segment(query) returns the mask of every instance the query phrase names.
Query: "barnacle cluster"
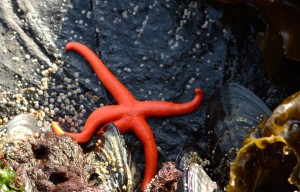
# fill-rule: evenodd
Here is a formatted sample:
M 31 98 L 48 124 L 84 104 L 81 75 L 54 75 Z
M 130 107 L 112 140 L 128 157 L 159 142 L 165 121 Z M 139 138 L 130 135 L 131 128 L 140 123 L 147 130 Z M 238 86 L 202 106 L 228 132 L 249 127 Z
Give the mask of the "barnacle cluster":
M 228 187 L 228 191 L 253 191 L 258 188 L 262 188 L 267 184 L 276 185 L 280 187 L 285 186 L 285 189 L 288 188 L 295 190 L 296 186 L 300 190 L 300 179 L 299 175 L 300 171 L 300 144 L 299 140 L 300 132 L 300 92 L 297 92 L 286 99 L 273 111 L 269 118 L 259 125 L 257 129 L 250 134 L 245 140 L 241 148 L 238 153 L 236 158 L 231 166 L 230 177 L 230 181 Z
M 184 147 L 178 156 L 177 160 L 180 168 L 184 171 L 181 179 L 179 182 L 179 191 L 185 192 L 196 191 L 201 191 L 212 192 L 217 190 L 218 188 L 217 183 L 211 180 L 211 179 L 204 170 L 206 165 L 210 163 L 208 160 L 203 160 L 196 151 L 200 151 L 199 149 L 195 148 L 192 146 L 186 146 L 188 147 Z

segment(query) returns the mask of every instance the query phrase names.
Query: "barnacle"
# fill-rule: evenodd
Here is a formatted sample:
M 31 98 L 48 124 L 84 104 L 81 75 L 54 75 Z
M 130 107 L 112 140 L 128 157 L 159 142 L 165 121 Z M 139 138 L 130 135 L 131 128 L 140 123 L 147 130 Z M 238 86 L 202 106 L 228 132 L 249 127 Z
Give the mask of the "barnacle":
M 276 185 L 282 187 L 289 188 L 294 190 L 295 186 L 300 190 L 300 160 L 300 107 L 300 92 L 297 92 L 286 99 L 273 111 L 269 118 L 259 125 L 257 129 L 250 134 L 245 140 L 243 145 L 239 151 L 236 158 L 231 166 L 230 175 L 230 181 L 228 187 L 228 191 L 253 191 L 259 188 L 263 188 L 266 183 L 273 185 L 276 183 Z
M 209 161 L 207 160 L 202 159 L 199 155 L 197 151 L 201 150 L 193 146 L 188 146 L 187 144 L 181 151 L 177 158 L 178 166 L 179 164 L 179 169 L 183 170 L 183 174 L 178 184 L 178 191 L 184 192 L 203 191 L 208 192 L 212 192 L 219 191 L 219 189 L 216 182 L 212 181 L 212 180 L 207 174 L 205 171 L 205 166 L 209 164 Z

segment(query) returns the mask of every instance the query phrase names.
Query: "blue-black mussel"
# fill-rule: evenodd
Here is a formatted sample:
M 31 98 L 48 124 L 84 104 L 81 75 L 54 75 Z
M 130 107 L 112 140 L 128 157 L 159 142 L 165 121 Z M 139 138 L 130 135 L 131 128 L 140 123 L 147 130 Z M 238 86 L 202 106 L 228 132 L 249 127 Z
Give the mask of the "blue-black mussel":
M 206 124 L 208 136 L 209 148 L 209 156 L 206 158 L 210 160 L 208 168 L 208 173 L 214 181 L 216 181 L 222 189 L 226 188 L 229 180 L 230 164 L 235 159 L 236 155 L 244 140 L 261 122 L 269 116 L 271 112 L 264 102 L 250 91 L 242 86 L 237 84 L 232 83 L 225 85 L 221 88 L 215 91 L 208 104 Z

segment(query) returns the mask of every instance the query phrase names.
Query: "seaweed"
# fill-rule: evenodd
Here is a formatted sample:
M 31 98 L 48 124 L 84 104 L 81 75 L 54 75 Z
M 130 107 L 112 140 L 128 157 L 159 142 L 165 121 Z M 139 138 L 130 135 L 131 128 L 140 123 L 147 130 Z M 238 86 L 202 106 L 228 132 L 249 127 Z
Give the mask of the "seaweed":
M 244 141 L 243 145 L 238 152 L 237 156 L 231 165 L 230 174 L 230 181 L 228 187 L 228 191 L 233 191 L 237 192 L 242 191 L 252 191 L 272 186 L 278 186 L 275 188 L 280 188 L 291 191 L 297 190 L 296 188 L 300 189 L 300 149 L 300 144 L 299 140 L 300 132 L 300 112 L 299 108 L 300 102 L 300 92 L 297 92 L 286 99 L 273 111 L 269 118 L 260 124 Z
M 24 191 L 22 185 L 20 185 L 16 184 L 17 175 L 15 171 L 10 167 L 4 167 L 3 161 L 2 163 L 0 160 L 0 191 L 3 192 L 20 192 Z

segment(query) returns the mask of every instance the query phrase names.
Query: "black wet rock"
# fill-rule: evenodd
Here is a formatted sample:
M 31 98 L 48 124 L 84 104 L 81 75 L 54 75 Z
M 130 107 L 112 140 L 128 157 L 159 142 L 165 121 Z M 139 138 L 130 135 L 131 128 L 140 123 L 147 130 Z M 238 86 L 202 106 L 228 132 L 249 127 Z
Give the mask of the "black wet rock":
M 85 44 L 95 51 L 112 72 L 133 94 L 138 100 L 163 100 L 181 103 L 191 100 L 194 95 L 194 87 L 202 88 L 208 98 L 213 87 L 222 82 L 224 68 L 226 61 L 227 42 L 230 37 L 230 32 L 223 28 L 213 21 L 209 21 L 210 17 L 206 12 L 202 1 L 182 2 L 157 1 L 152 2 L 142 1 L 137 2 L 105 1 L 97 5 L 97 1 L 92 1 L 92 15 L 93 25 L 89 27 L 90 31 L 94 30 L 96 37 L 92 43 L 89 38 L 77 39 L 71 39 Z M 165 161 L 174 160 L 185 142 L 198 142 L 198 135 L 202 135 L 204 131 L 202 128 L 204 113 L 202 104 L 198 110 L 188 115 L 165 118 L 151 118 L 147 120 L 152 128 L 158 146 L 159 156 L 159 164 Z M 90 92 L 90 95 L 85 95 L 87 102 L 78 99 L 78 94 L 71 95 L 81 104 L 85 107 L 86 111 L 85 117 L 100 105 L 115 104 L 115 101 L 101 84 L 87 63 L 77 54 L 73 52 L 67 52 L 65 63 L 61 76 L 71 78 L 75 71 L 79 73 L 78 85 L 85 93 Z M 128 145 L 135 151 L 134 155 L 140 167 L 144 167 L 144 160 L 143 147 L 134 134 L 126 132 L 125 139 Z M 68 91 L 63 81 L 56 80 L 57 84 L 63 84 L 64 88 L 58 90 L 66 95 Z M 61 110 L 55 118 L 66 115 L 62 111 L 72 115 L 65 110 Z M 96 95 L 98 99 L 92 104 L 93 100 L 91 95 Z M 64 30 L 68 30 L 70 23 L 66 22 Z M 83 15 L 74 16 L 79 20 Z M 74 7 L 78 7 L 80 3 L 74 3 Z M 86 13 L 91 10 L 80 9 Z M 70 127 L 64 123 L 66 130 Z M 84 122 L 77 127 L 82 127 Z
M 205 122 L 205 111 L 208 100 L 216 88 L 227 82 L 238 82 L 253 91 L 270 106 L 275 106 L 288 94 L 284 86 L 280 87 L 269 80 L 263 69 L 259 67 L 261 56 L 256 40 L 258 18 L 250 14 L 239 17 L 237 21 L 227 25 L 220 22 L 214 15 L 214 11 L 201 0 L 189 1 L 170 1 L 166 0 L 144 1 L 101 1 L 96 0 L 84 1 L 73 0 L 65 1 L 50 0 L 33 2 L 28 0 L 18 1 L 3 0 L 0 4 L 1 33 L 0 42 L 1 49 L 0 54 L 0 125 L 5 123 L 15 115 L 25 112 L 31 112 L 41 119 L 44 124 L 56 119 L 68 131 L 80 131 L 90 113 L 98 107 L 115 103 L 115 101 L 101 84 L 88 64 L 78 54 L 71 52 L 65 52 L 64 47 L 68 41 L 78 41 L 87 45 L 99 55 L 108 67 L 125 86 L 140 100 L 163 100 L 175 102 L 186 102 L 194 96 L 194 88 L 198 87 L 203 89 L 205 94 L 203 103 L 198 110 L 188 115 L 175 117 L 147 119 L 153 131 L 158 146 L 159 156 L 159 164 L 165 161 L 175 160 L 182 146 L 186 143 L 195 143 L 205 149 L 207 145 Z M 125 133 L 126 144 L 134 151 L 133 155 L 142 169 L 144 164 L 143 146 L 133 133 Z

